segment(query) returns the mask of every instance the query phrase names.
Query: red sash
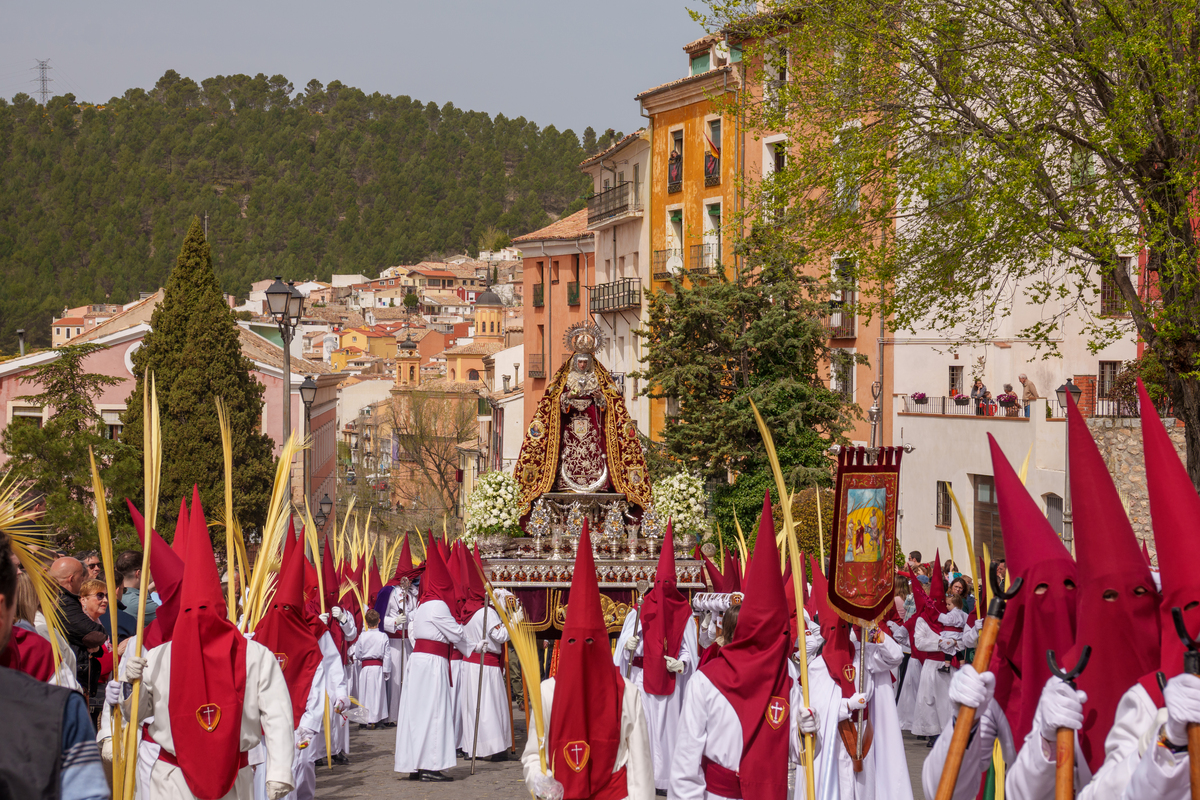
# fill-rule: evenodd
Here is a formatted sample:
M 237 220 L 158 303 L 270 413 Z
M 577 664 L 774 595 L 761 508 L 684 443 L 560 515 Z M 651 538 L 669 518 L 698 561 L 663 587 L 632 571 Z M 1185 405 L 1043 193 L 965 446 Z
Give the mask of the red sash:
M 492 667 L 501 667 L 500 655 L 488 652 L 484 656 L 484 665 Z M 480 653 L 474 652 L 463 660 L 467 663 L 480 664 Z
M 362 667 L 382 667 L 383 664 L 382 659 L 368 658 L 361 661 Z
M 631 666 L 639 669 L 643 669 L 644 660 L 642 656 L 636 656 L 631 659 Z
M 452 674 L 450 671 L 450 663 L 451 655 L 457 651 L 450 643 L 418 638 L 413 640 L 413 645 L 414 653 L 424 653 L 436 656 L 447 660 L 447 668 L 451 686 L 453 686 Z
M 160 745 L 158 759 L 171 766 L 178 768 L 179 764 L 175 756 L 167 751 Z M 242 750 L 239 755 L 239 770 L 248 767 L 248 752 Z M 142 730 L 143 741 L 158 744 L 149 733 L 148 726 L 143 726 Z
M 628 795 L 626 766 L 612 773 L 612 777 L 608 783 L 602 788 L 591 796 L 588 800 L 624 800 Z
M 740 800 L 743 794 L 739 776 L 737 772 L 724 767 L 705 756 L 702 759 L 702 766 L 704 773 L 707 791 L 725 798 L 733 800 Z
M 449 657 L 451 661 L 460 661 L 464 658 L 460 651 L 453 649 Z
M 407 633 L 403 631 L 398 632 L 394 633 L 390 633 L 385 631 L 385 632 L 389 639 L 407 639 Z

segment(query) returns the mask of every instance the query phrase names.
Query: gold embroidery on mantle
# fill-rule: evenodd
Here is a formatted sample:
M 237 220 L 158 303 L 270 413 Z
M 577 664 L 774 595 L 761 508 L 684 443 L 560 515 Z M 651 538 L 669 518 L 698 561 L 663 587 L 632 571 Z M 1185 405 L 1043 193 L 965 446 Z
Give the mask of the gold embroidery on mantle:
M 624 624 L 626 618 L 632 607 L 627 604 L 616 602 L 606 595 L 601 594 L 600 599 L 601 609 L 607 631 L 611 633 L 620 632 Z M 555 629 L 562 630 L 566 619 L 568 604 L 559 602 L 561 598 L 561 593 L 556 597 L 552 598 L 555 604 L 551 617 Z

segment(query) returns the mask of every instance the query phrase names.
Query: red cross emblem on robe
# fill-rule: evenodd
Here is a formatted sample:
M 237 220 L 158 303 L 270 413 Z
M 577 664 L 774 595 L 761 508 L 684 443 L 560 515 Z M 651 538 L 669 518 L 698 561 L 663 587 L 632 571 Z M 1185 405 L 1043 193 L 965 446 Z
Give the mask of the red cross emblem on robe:
M 565 760 L 569 767 L 576 772 L 580 772 L 587 763 L 590 755 L 590 747 L 585 741 L 571 741 L 566 744 L 563 749 Z
M 198 720 L 201 726 L 208 732 L 212 732 L 218 726 L 221 716 L 221 710 L 219 706 L 212 703 L 208 703 L 203 705 L 197 709 L 196 714 Z
M 766 720 L 773 730 L 777 730 L 787 721 L 789 713 L 789 705 L 787 701 L 782 698 L 776 696 L 772 696 L 768 703 L 765 715 Z
M 281 670 L 286 670 L 288 663 L 288 657 L 286 653 L 275 652 L 274 655 L 279 665 Z

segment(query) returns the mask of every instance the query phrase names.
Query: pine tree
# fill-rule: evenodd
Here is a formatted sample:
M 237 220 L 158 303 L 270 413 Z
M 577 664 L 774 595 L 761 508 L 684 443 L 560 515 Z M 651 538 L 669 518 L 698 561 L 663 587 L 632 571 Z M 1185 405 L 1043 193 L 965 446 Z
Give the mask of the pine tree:
M 143 450 L 142 388 L 147 371 L 154 375 L 160 407 L 163 445 L 161 491 L 162 516 L 170 519 L 181 497 L 190 493 L 193 484 L 199 485 L 203 503 L 211 519 L 223 505 L 224 477 L 222 445 L 214 398 L 222 398 L 229 414 L 233 438 L 234 488 L 234 512 L 245 529 L 262 525 L 273 479 L 272 439 L 260 432 L 263 386 L 251 376 L 252 361 L 242 356 L 237 325 L 225 301 L 212 268 L 210 249 L 198 218 L 194 217 L 166 286 L 164 299 L 152 315 L 150 331 L 132 358 L 137 381 L 125 413 L 123 438 L 140 462 Z

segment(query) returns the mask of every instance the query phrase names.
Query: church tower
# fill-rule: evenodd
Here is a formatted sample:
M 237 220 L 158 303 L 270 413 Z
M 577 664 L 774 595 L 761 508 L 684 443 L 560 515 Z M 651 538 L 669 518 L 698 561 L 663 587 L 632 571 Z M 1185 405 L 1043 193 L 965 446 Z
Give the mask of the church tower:
M 504 304 L 499 296 L 491 291 L 490 287 L 477 297 L 475 304 L 475 327 L 474 342 L 504 344 Z
M 412 387 L 419 386 L 421 381 L 420 370 L 420 355 L 417 342 L 413 341 L 410 328 L 406 340 L 399 343 L 397 347 L 396 372 L 395 387 L 407 386 Z

